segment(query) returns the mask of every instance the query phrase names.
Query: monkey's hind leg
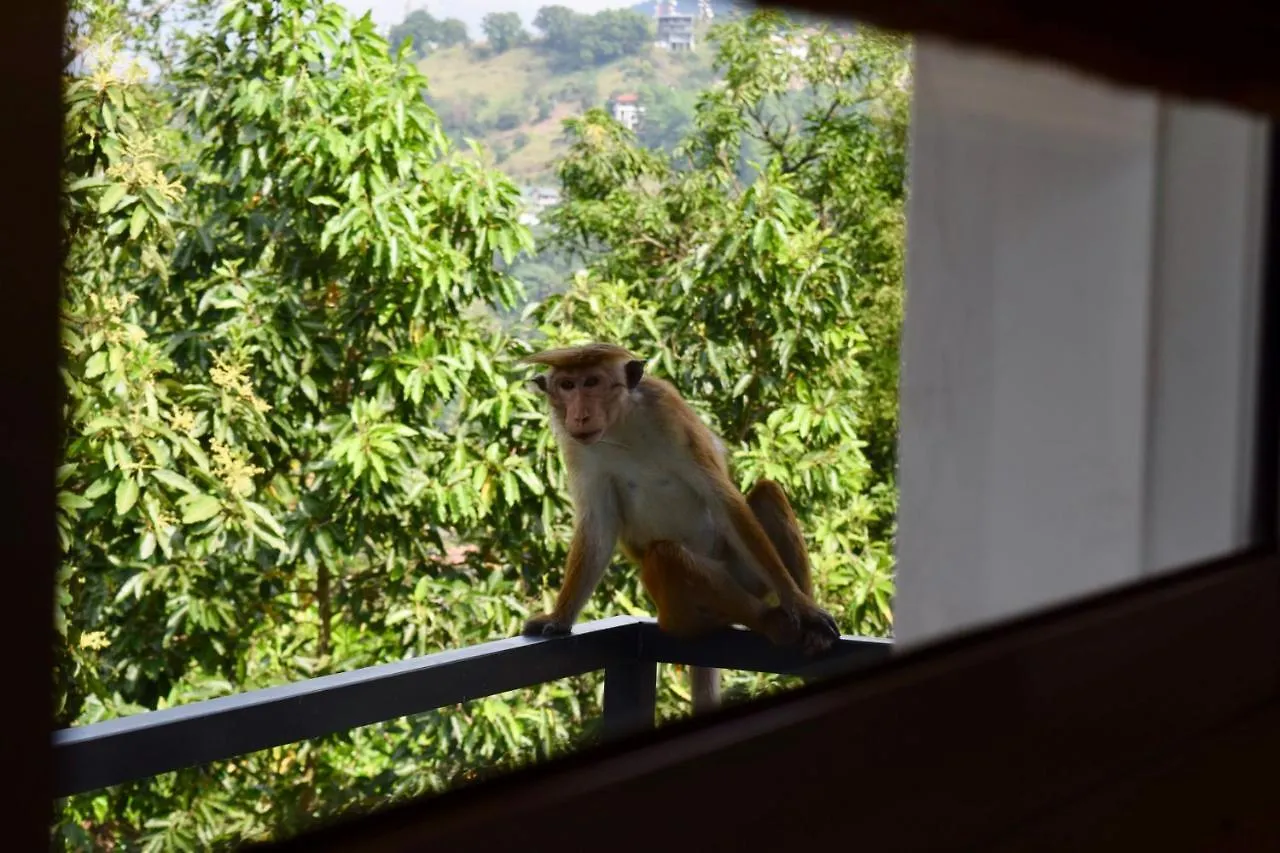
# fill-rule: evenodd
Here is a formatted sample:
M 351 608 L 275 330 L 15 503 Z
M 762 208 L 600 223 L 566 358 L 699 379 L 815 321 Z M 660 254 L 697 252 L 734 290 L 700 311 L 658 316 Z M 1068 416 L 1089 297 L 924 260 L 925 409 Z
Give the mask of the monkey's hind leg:
M 658 624 L 661 629 L 676 636 L 691 638 L 737 624 L 763 635 L 775 644 L 789 645 L 804 641 L 803 626 L 797 624 L 778 607 L 772 606 L 737 583 L 727 571 L 713 562 L 698 557 L 679 544 L 667 540 L 650 544 L 641 562 L 641 581 L 658 608 Z
M 806 545 L 795 514 L 782 488 L 772 480 L 759 480 L 747 495 L 747 503 L 767 535 L 785 566 L 799 588 L 807 596 L 812 596 L 812 580 Z
M 683 637 L 695 637 L 738 623 L 751 627 L 763 626 L 769 608 L 759 599 L 737 585 L 721 570 L 705 563 L 678 544 L 664 541 L 651 544 L 641 562 L 641 581 L 657 606 L 659 627 L 666 632 Z M 719 670 L 712 668 L 690 667 L 690 683 L 695 714 L 713 710 L 720 705 Z
M 774 481 L 760 479 L 747 496 L 747 502 L 797 586 L 805 596 L 812 598 L 812 574 L 804 538 L 794 512 L 782 488 Z M 800 641 L 807 651 L 814 653 L 827 649 L 839 633 L 833 619 L 823 611 L 801 618 Z

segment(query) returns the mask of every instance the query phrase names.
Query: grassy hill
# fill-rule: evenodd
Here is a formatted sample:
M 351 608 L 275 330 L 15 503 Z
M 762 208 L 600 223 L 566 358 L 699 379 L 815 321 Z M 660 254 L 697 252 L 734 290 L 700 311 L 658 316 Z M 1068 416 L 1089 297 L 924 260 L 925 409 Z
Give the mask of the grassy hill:
M 460 143 L 467 136 L 483 143 L 501 169 L 528 186 L 552 181 L 552 165 L 563 149 L 561 120 L 596 106 L 605 106 L 611 96 L 627 92 L 640 92 L 647 107 L 668 97 L 700 91 L 712 81 L 712 48 L 704 43 L 694 53 L 672 53 L 652 47 L 639 55 L 571 72 L 556 72 L 550 57 L 535 45 L 516 48 L 500 54 L 490 54 L 483 45 L 439 50 L 417 63 L 428 79 L 427 99 L 440 115 L 450 136 Z

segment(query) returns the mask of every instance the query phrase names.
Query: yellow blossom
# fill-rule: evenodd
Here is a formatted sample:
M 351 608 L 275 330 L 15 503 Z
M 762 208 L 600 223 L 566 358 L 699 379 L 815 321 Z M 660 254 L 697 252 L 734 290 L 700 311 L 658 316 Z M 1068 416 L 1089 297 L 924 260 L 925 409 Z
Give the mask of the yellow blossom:
M 254 487 L 253 477 L 264 473 L 264 469 L 254 465 L 217 439 L 213 439 L 211 443 L 213 451 L 212 459 L 215 475 L 234 493 L 242 497 L 252 494 Z
M 169 421 L 170 425 L 174 431 L 183 434 L 188 434 L 194 429 L 196 420 L 195 414 L 190 410 L 184 407 L 179 406 L 175 406 L 169 414 Z
M 105 633 L 101 631 L 91 631 L 82 634 L 79 641 L 79 646 L 83 649 L 92 649 L 97 650 L 106 648 L 110 646 L 110 642 Z
M 257 396 L 242 366 L 227 361 L 219 354 L 214 354 L 214 366 L 210 370 L 210 378 L 215 385 L 230 393 L 234 394 L 248 403 L 260 414 L 264 414 L 272 408 L 268 403 Z

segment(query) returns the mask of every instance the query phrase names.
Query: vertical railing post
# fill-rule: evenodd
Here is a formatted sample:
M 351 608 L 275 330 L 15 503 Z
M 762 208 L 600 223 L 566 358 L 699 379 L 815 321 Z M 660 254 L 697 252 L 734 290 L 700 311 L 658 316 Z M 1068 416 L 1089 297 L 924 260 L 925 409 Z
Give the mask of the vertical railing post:
M 657 665 L 654 661 L 636 660 L 623 660 L 605 667 L 604 707 L 603 712 L 603 734 L 607 739 L 651 728 L 655 725 Z

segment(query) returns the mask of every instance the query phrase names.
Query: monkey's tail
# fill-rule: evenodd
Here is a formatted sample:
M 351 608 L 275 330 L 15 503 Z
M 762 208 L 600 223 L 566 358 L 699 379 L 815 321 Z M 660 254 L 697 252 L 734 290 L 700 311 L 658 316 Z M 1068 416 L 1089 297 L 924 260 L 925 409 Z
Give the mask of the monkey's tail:
M 690 681 L 693 712 L 697 714 L 717 710 L 720 706 L 720 674 L 718 669 L 713 668 L 690 666 Z

